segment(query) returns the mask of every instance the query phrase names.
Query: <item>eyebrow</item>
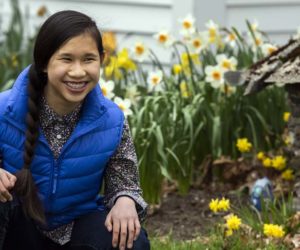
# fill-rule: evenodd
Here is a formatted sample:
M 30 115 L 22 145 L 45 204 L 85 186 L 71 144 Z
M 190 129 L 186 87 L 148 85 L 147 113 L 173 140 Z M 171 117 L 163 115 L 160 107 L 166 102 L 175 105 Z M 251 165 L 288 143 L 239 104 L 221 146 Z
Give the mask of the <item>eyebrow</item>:
M 84 54 L 84 57 L 92 57 L 96 58 L 99 56 L 97 54 L 91 53 L 88 53 Z M 62 53 L 57 55 L 61 57 L 63 56 L 70 57 L 75 56 L 73 54 L 69 53 Z

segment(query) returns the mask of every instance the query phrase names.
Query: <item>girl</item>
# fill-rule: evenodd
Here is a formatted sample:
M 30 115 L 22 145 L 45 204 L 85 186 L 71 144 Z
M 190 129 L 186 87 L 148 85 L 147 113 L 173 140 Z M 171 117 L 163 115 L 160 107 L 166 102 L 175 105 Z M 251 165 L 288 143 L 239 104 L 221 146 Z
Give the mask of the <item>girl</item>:
M 11 90 L 0 93 L 0 151 L 2 158 L 2 166 L 0 173 L 0 249 L 16 250 L 21 249 L 41 250 L 48 249 L 131 249 L 151 249 L 144 229 L 140 229 L 140 220 L 145 217 L 146 204 L 141 196 L 141 190 L 139 186 L 136 156 L 128 125 L 121 110 L 112 102 L 104 98 L 98 84 L 100 68 L 104 58 L 104 54 L 101 36 L 94 21 L 90 17 L 75 11 L 61 11 L 49 17 L 42 26 L 36 38 L 33 56 L 33 63 L 20 74 Z M 103 179 L 105 183 L 105 194 L 103 198 L 99 193 Z

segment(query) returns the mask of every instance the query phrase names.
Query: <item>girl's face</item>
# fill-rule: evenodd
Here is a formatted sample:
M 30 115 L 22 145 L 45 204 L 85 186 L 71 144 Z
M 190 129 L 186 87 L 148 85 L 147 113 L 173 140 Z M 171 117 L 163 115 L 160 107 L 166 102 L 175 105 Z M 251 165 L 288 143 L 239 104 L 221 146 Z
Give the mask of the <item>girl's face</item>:
M 89 92 L 97 85 L 99 78 L 101 61 L 96 42 L 90 34 L 86 33 L 77 36 L 69 40 L 58 49 L 51 57 L 45 70 L 48 76 L 48 82 L 45 88 L 45 92 L 44 92 L 46 99 L 49 104 L 57 113 L 62 115 L 70 112 L 81 102 L 82 102 Z

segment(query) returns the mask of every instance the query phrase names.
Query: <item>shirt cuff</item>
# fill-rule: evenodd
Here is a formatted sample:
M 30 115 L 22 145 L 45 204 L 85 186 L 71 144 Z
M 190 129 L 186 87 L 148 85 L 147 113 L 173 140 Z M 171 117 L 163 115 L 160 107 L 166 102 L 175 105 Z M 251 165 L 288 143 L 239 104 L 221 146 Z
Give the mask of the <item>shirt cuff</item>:
M 129 191 L 121 191 L 119 192 L 118 192 L 112 197 L 107 201 L 106 206 L 110 209 L 112 208 L 118 198 L 122 196 L 126 196 L 132 198 L 135 202 L 137 211 L 140 221 L 144 221 L 146 217 L 147 213 L 147 209 L 148 205 L 142 197 L 141 195 L 135 192 Z

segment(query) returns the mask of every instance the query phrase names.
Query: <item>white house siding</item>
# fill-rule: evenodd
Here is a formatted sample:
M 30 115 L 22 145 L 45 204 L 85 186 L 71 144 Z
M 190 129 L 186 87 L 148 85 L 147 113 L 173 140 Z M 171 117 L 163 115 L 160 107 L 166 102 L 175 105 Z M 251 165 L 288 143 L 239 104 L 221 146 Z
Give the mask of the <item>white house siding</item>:
M 295 33 L 296 29 L 300 24 L 300 0 L 84 0 L 19 0 L 22 11 L 26 17 L 25 24 L 30 28 L 29 32 L 32 33 L 43 20 L 36 15 L 37 10 L 42 6 L 46 6 L 50 13 L 65 9 L 72 9 L 84 12 L 93 17 L 97 22 L 101 30 L 106 31 L 108 30 L 116 32 L 120 46 L 125 47 L 130 47 L 137 41 L 143 41 L 156 52 L 158 56 L 164 63 L 168 63 L 170 58 L 170 52 L 158 46 L 153 38 L 153 34 L 162 29 L 167 29 L 178 35 L 179 27 L 178 18 L 182 17 L 191 12 L 196 18 L 198 28 L 203 29 L 206 21 L 212 19 L 222 26 L 230 27 L 234 26 L 240 30 L 246 30 L 245 19 L 251 20 L 258 19 L 261 29 L 267 32 L 271 40 L 279 44 L 286 42 L 289 37 Z M 0 0 L 0 28 L 7 27 L 10 11 L 10 0 Z

